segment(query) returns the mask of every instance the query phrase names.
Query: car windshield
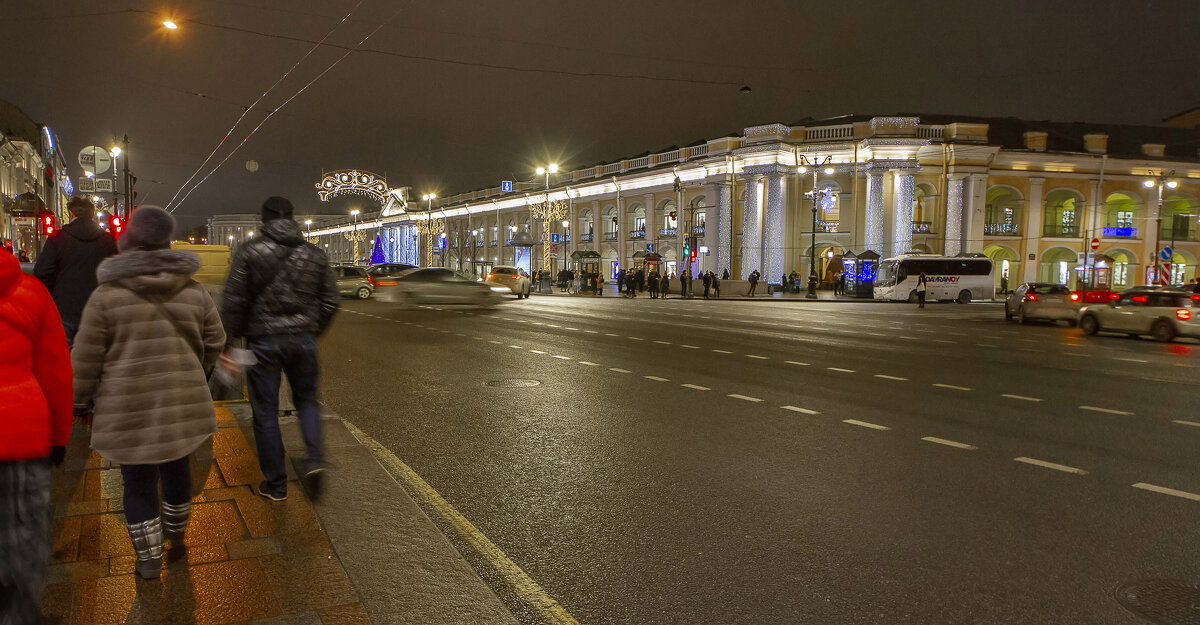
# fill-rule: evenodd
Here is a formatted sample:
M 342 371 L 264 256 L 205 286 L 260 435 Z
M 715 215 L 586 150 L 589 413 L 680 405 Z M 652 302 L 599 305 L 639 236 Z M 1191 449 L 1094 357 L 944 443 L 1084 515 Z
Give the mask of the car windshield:
M 513 269 L 507 268 L 494 268 L 492 273 L 498 275 L 503 275 L 514 274 L 517 272 Z

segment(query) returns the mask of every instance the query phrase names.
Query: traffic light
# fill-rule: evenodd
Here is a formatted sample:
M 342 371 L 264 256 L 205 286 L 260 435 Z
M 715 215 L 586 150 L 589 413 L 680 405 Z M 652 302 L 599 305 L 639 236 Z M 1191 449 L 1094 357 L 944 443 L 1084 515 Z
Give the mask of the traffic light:
M 111 220 L 111 231 L 115 239 L 121 234 L 123 230 L 123 222 L 119 216 L 113 216 Z
M 54 234 L 56 225 L 53 214 L 47 213 L 43 215 L 42 221 L 43 233 L 47 236 Z
M 689 252 L 689 258 L 690 262 L 695 263 L 697 260 L 697 248 L 692 248 Z

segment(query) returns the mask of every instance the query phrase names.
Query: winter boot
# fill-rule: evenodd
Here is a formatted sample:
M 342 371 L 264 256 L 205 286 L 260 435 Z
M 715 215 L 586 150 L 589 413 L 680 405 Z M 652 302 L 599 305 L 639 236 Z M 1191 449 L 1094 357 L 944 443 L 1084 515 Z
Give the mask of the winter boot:
M 178 548 L 183 546 L 185 532 L 189 521 L 191 505 L 190 501 L 180 504 L 171 504 L 163 501 L 161 507 L 161 522 L 163 533 L 166 539 L 171 541 L 172 548 Z
M 160 576 L 162 567 L 163 547 L 163 534 L 161 520 L 157 517 L 146 521 L 127 525 L 127 529 L 137 556 L 135 567 L 136 572 L 144 579 L 154 579 Z

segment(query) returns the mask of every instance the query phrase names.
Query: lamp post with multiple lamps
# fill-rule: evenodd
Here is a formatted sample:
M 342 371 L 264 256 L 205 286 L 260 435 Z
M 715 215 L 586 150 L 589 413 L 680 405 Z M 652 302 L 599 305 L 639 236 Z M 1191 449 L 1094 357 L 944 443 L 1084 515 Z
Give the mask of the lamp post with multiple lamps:
M 818 283 L 818 278 L 816 270 L 816 252 L 817 214 L 821 201 L 834 193 L 831 188 L 817 190 L 817 170 L 821 168 L 826 175 L 832 175 L 836 172 L 832 165 L 832 155 L 819 160 L 815 156 L 811 161 L 805 155 L 797 155 L 797 173 L 803 175 L 812 170 L 812 189 L 804 194 L 804 195 L 812 200 L 812 220 L 810 252 L 809 256 L 810 268 L 807 285 L 806 299 L 817 299 L 816 291 Z
M 1154 272 L 1153 284 L 1160 284 L 1169 283 L 1169 280 L 1164 281 L 1160 264 L 1160 243 L 1162 217 L 1165 201 L 1165 189 L 1177 189 L 1179 182 L 1174 179 L 1175 171 L 1161 172 L 1156 176 L 1143 180 L 1143 186 L 1147 188 L 1158 188 L 1158 210 L 1155 228 L 1154 247 L 1152 252 Z M 1174 248 L 1175 228 L 1175 220 L 1172 218 L 1172 253 Z
M 541 268 L 549 271 L 552 254 L 550 244 L 550 231 L 554 222 L 565 217 L 568 211 L 568 202 L 561 200 L 551 201 L 549 196 L 550 184 L 549 179 L 551 174 L 558 171 L 558 164 L 551 164 L 546 167 L 537 167 L 536 174 L 545 176 L 545 201 L 541 203 L 530 204 L 530 211 L 533 217 L 541 221 L 542 227 L 540 237 L 543 252 Z M 564 232 L 566 222 L 564 220 Z
M 304 223 L 307 229 L 307 234 L 306 239 L 310 244 L 316 245 L 320 237 L 315 237 L 312 235 L 311 228 L 313 221 L 312 219 L 306 219 Z
M 426 212 L 430 216 L 425 220 L 416 222 L 416 226 L 419 233 L 427 237 L 426 244 L 426 262 L 425 266 L 432 267 L 433 263 L 434 237 L 443 235 L 445 227 L 445 220 L 440 218 L 435 218 L 431 215 L 432 209 L 432 201 L 438 196 L 434 193 L 422 194 L 422 198 L 427 204 L 427 208 Z
M 358 230 L 357 225 L 357 218 L 360 213 L 360 209 L 352 209 L 350 213 L 353 223 L 353 229 L 343 233 L 344 237 L 353 244 L 352 259 L 352 264 L 357 264 L 360 253 L 360 243 L 365 240 L 366 233 Z

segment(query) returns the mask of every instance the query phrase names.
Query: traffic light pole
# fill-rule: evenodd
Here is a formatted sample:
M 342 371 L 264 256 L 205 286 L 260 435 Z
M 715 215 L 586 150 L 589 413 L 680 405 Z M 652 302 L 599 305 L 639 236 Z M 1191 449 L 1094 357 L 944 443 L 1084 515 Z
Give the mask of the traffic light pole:
M 132 178 L 129 169 L 129 154 L 128 147 L 129 139 L 126 133 L 122 139 L 123 170 L 125 186 L 125 218 L 128 219 L 131 214 L 133 209 L 132 200 L 133 195 L 132 184 Z

